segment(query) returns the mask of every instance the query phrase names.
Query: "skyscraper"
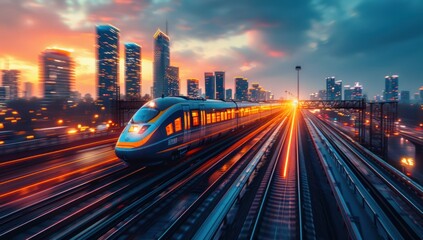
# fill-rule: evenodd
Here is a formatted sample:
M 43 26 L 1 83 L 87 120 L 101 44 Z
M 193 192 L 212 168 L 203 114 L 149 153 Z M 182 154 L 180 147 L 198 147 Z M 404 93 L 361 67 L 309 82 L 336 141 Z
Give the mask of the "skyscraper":
M 40 80 L 43 90 L 44 102 L 48 104 L 56 100 L 68 100 L 71 96 L 71 92 L 73 88 L 75 79 L 75 71 L 74 62 L 70 56 L 70 52 L 65 50 L 59 49 L 47 49 L 40 55 Z
M 205 93 L 206 99 L 214 99 L 216 98 L 216 94 L 215 90 L 216 84 L 215 77 L 212 72 L 205 72 Z
M 3 70 L 2 81 L 2 86 L 8 86 L 9 88 L 9 99 L 13 100 L 18 98 L 19 83 L 19 79 L 20 71 L 18 70 Z
M 167 96 L 168 88 L 168 83 L 165 77 L 167 68 L 170 64 L 170 54 L 169 45 L 170 39 L 168 35 L 163 33 L 159 28 L 154 35 L 154 56 L 153 79 L 153 97 L 156 98 L 162 96 L 162 95 Z
M 352 100 L 353 88 L 352 89 L 350 85 L 345 85 L 344 88 L 344 100 Z
M 126 43 L 125 46 L 125 94 L 127 99 L 139 99 L 141 96 L 141 48 L 138 44 L 134 43 Z
M 174 66 L 167 66 L 165 76 L 166 84 L 168 87 L 169 88 L 165 89 L 164 95 L 167 96 L 178 96 L 180 95 L 179 84 L 179 68 Z
M 339 80 L 335 81 L 335 99 L 333 100 L 342 100 L 342 80 Z
M 10 100 L 10 87 L 8 86 L 0 86 L 0 107 L 2 107 L 4 102 L 5 103 L 8 100 Z
M 232 89 L 226 89 L 225 93 L 226 95 L 226 100 L 230 100 L 233 99 L 232 93 Z
M 329 100 L 342 100 L 342 80 L 335 81 L 335 77 L 330 77 L 326 78 L 326 92 L 327 96 L 326 99 Z
M 253 83 L 252 86 L 249 91 L 250 93 L 250 100 L 253 101 L 260 101 L 260 94 L 261 88 L 259 84 L 257 83 Z
M 401 91 L 401 103 L 409 104 L 410 102 L 410 91 Z
M 187 79 L 187 95 L 191 97 L 199 97 L 199 80 L 197 79 Z
M 216 90 L 216 99 L 225 99 L 225 72 L 221 71 L 217 71 L 215 72 Z
M 352 100 L 359 100 L 363 99 L 363 89 L 362 84 L 361 86 L 359 82 L 355 82 L 355 84 L 353 88 L 352 89 Z
M 327 77 L 326 80 L 326 100 L 334 100 L 335 96 L 335 77 Z
M 33 83 L 29 82 L 25 82 L 24 85 L 24 96 L 22 96 L 26 99 L 31 99 L 29 98 L 33 97 Z
M 236 77 L 235 80 L 235 100 L 243 101 L 247 101 L 248 99 L 248 81 L 246 78 L 240 77 Z
M 391 76 L 385 76 L 385 83 L 384 100 L 387 101 L 398 101 L 398 88 L 399 82 L 398 75 L 393 75 Z
M 97 25 L 96 28 L 96 34 L 97 40 L 96 45 L 97 69 L 98 103 L 102 105 L 108 109 L 111 107 L 111 101 L 118 99 L 119 73 L 119 31 L 116 27 L 109 25 Z

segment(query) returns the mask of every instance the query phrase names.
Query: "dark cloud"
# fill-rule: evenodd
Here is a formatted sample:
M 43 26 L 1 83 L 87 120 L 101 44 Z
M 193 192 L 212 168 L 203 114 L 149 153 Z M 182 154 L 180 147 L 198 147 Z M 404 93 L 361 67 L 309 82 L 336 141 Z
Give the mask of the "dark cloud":
M 270 48 L 290 52 L 300 47 L 305 41 L 305 33 L 310 27 L 312 19 L 319 19 L 319 14 L 313 7 L 310 1 L 262 1 L 258 0 L 240 1 L 214 0 L 216 1 L 182 1 L 174 6 L 167 16 L 179 26 L 184 26 L 186 30 L 175 33 L 179 38 L 196 38 L 206 40 L 224 38 L 243 33 L 250 30 L 258 31 L 264 35 L 262 39 L 265 43 L 270 45 Z
M 143 46 L 143 58 L 152 59 L 153 34 L 158 27 L 164 30 L 166 18 L 169 22 L 169 28 L 172 44 L 195 40 L 207 42 L 245 34 L 249 37 L 247 45 L 241 43 L 211 57 L 206 57 L 208 49 L 184 47 L 182 51 L 171 51 L 171 63 L 180 66 L 181 78 L 195 77 L 203 80 L 204 71 L 227 70 L 227 81 L 232 85 L 232 77 L 242 75 L 280 94 L 286 90 L 295 91 L 296 85 L 295 65 L 302 65 L 301 78 L 302 96 L 307 97 L 308 93 L 324 88 L 324 77 L 334 75 L 350 84 L 360 80 L 370 96 L 378 93 L 383 87 L 383 77 L 388 74 L 400 74 L 400 89 L 415 91 L 423 82 L 423 74 L 420 66 L 423 59 L 423 2 L 419 0 L 354 0 L 312 0 L 284 1 L 241 0 L 163 1 L 144 0 L 78 1 L 44 0 L 42 4 L 28 0 L 2 0 L 0 4 L 0 54 L 12 55 L 17 58 L 29 59 L 36 64 L 39 53 L 48 45 L 55 44 L 91 51 L 94 57 L 94 28 L 95 24 L 110 23 L 121 29 L 121 42 L 133 41 Z M 83 19 L 72 21 L 72 13 L 82 14 Z M 308 47 L 313 41 L 316 45 L 315 50 Z M 315 28 L 316 24 L 324 27 Z
M 356 15 L 342 20 L 336 21 L 335 26 L 327 43 L 327 47 L 331 49 L 334 54 L 341 55 L 372 52 L 382 49 L 391 45 L 421 37 L 423 34 L 423 5 L 421 1 L 413 0 L 409 1 L 395 0 L 386 1 L 384 0 L 375 0 L 373 1 L 364 1 L 359 4 L 354 11 Z

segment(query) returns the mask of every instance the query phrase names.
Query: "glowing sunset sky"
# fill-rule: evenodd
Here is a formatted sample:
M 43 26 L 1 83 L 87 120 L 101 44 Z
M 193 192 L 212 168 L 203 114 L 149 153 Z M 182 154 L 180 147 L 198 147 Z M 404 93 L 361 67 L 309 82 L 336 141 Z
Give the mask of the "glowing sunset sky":
M 73 50 L 72 56 L 76 63 L 76 90 L 83 94 L 90 93 L 96 97 L 95 24 L 111 24 L 120 29 L 121 85 L 123 89 L 123 72 L 124 42 L 135 42 L 142 46 L 143 81 L 142 94 L 149 93 L 152 83 L 153 35 L 158 27 L 164 30 L 168 18 L 171 41 L 171 65 L 180 67 L 181 93 L 186 95 L 186 78 L 198 78 L 204 92 L 204 71 L 226 71 L 226 88 L 233 88 L 233 77 L 246 76 L 250 82 L 258 82 L 277 97 L 285 96 L 285 91 L 296 92 L 296 64 L 303 68 L 300 74 L 302 98 L 308 98 L 309 93 L 325 88 L 325 77 L 334 76 L 352 86 L 357 80 L 364 85 L 364 91 L 370 97 L 381 92 L 384 87 L 384 75 L 399 74 L 400 90 L 410 90 L 412 95 L 423 83 L 423 13 L 423 0 L 340 0 L 269 1 L 253 0 L 204 0 L 199 1 L 175 0 L 91 0 L 0 0 L 0 69 L 4 69 L 9 58 L 10 69 L 22 70 L 21 82 L 30 81 L 38 84 L 38 57 L 46 47 L 58 47 Z

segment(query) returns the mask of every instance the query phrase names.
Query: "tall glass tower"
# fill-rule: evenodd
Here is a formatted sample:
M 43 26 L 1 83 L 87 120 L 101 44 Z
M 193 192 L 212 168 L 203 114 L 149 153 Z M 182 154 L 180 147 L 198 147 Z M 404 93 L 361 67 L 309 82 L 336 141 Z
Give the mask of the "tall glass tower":
M 68 100 L 71 96 L 71 91 L 73 87 L 74 83 L 75 75 L 74 62 L 71 57 L 69 52 L 65 50 L 59 49 L 47 49 L 40 55 L 40 78 L 43 89 L 44 103 L 48 104 L 56 100 Z
M 247 78 L 240 77 L 236 77 L 235 80 L 235 100 L 243 101 L 247 101 L 248 99 L 248 82 Z
M 216 88 L 216 99 L 225 99 L 225 72 L 221 71 L 217 71 L 215 72 Z
M 327 78 L 326 79 L 326 100 L 342 100 L 342 80 L 335 81 L 335 77 L 329 77 Z
M 126 43 L 125 46 L 125 91 L 126 99 L 140 99 L 141 95 L 141 88 L 142 84 L 141 73 L 141 48 L 138 44 L 134 43 Z
M 116 100 L 118 98 L 119 74 L 119 29 L 111 25 L 97 25 L 96 28 L 96 34 L 97 40 L 96 45 L 97 53 L 97 69 L 98 103 L 102 105 L 108 109 L 110 109 L 112 100 Z
M 187 95 L 191 97 L 199 97 L 199 80 L 197 79 L 187 79 Z
M 165 78 L 168 86 L 167 91 L 165 91 L 165 96 L 177 96 L 181 95 L 179 93 L 179 68 L 174 66 L 168 66 L 166 70 Z
M 18 70 L 3 70 L 2 82 L 2 86 L 8 86 L 10 90 L 10 99 L 17 99 L 18 97 L 19 83 L 19 79 L 20 71 Z
M 163 33 L 159 28 L 154 35 L 154 56 L 153 79 L 153 98 L 161 97 L 162 95 L 167 96 L 169 86 L 166 78 L 166 70 L 170 64 L 170 54 L 169 45 L 170 39 L 168 35 Z
M 215 99 L 216 95 L 215 89 L 216 87 L 216 83 L 214 74 L 211 72 L 205 72 L 205 93 L 206 99 Z
M 384 100 L 387 101 L 398 101 L 398 88 L 399 82 L 398 75 L 394 75 L 390 76 L 386 76 L 385 79 L 385 83 Z

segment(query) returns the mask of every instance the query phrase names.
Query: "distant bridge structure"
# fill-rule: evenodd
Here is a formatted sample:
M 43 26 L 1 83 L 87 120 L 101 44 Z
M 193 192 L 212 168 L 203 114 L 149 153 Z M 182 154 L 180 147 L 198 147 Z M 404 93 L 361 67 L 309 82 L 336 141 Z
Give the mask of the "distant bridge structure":
M 398 110 L 398 102 L 394 101 L 380 102 L 368 102 L 363 99 L 361 100 L 300 100 L 298 104 L 299 108 L 304 109 L 319 109 L 323 110 L 348 109 L 358 112 L 358 117 L 356 120 L 355 125 L 358 130 L 358 138 L 359 142 L 378 154 L 383 158 L 387 158 L 387 138 L 392 135 L 398 130 L 394 128 L 397 120 Z M 366 138 L 366 132 L 368 135 Z

